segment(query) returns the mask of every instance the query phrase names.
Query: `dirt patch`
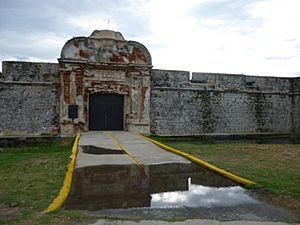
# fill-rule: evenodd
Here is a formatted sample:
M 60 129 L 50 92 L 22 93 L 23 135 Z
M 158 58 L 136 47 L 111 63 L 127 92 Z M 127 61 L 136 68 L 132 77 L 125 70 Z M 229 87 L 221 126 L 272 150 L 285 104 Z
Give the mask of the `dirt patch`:
M 272 193 L 262 190 L 253 190 L 255 191 L 251 191 L 252 195 L 256 197 L 260 200 L 267 202 L 273 205 L 282 207 L 290 210 L 299 216 L 299 220 L 300 218 L 300 201 L 297 200 L 291 197 L 287 196 L 280 195 Z
M 0 205 L 0 220 L 4 220 L 2 219 L 9 220 L 14 219 L 18 216 L 19 212 L 19 208 L 14 204 L 9 205 L 1 204 Z

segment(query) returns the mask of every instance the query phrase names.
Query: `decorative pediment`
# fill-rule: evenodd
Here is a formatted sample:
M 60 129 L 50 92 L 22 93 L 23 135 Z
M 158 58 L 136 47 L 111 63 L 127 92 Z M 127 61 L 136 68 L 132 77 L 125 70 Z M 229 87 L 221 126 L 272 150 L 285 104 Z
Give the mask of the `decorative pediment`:
M 105 30 L 103 31 L 94 31 L 91 36 L 87 37 L 77 37 L 73 38 L 66 43 L 63 48 L 61 52 L 61 61 L 68 60 L 76 61 L 80 62 L 101 63 L 124 64 L 126 65 L 131 64 L 152 66 L 152 62 L 150 53 L 145 46 L 140 43 L 133 41 L 126 41 L 123 37 L 121 33 L 113 31 Z

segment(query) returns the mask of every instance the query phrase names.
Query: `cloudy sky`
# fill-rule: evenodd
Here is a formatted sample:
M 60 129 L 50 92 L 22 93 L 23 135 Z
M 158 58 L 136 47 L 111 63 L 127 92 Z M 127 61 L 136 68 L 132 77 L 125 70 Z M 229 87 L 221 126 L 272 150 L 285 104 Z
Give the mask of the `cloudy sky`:
M 0 0 L 0 61 L 11 60 L 34 61 L 57 62 L 61 49 L 66 41 L 75 36 L 88 36 L 96 29 L 110 29 L 120 31 L 126 39 L 138 41 L 144 44 L 149 50 L 152 55 L 154 68 L 187 70 L 197 72 L 217 72 L 272 76 L 300 76 L 300 0 L 43 0 Z

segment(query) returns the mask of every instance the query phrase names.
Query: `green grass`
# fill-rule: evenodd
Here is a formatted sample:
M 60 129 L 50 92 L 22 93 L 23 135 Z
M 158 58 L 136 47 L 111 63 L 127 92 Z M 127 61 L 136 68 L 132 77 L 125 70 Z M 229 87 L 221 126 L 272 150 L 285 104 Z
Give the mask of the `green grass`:
M 79 223 L 83 221 L 92 221 L 94 218 L 75 212 L 62 210 L 49 214 L 43 214 L 41 213 L 55 197 L 60 189 L 62 184 L 71 151 L 72 139 L 63 139 L 56 142 L 28 144 L 24 145 L 20 144 L 0 148 L 0 224 L 70 224 Z M 195 139 L 176 141 L 176 138 L 171 139 L 157 138 L 170 146 L 197 156 L 220 167 L 236 174 L 254 181 L 257 183 L 259 188 L 267 191 L 285 196 L 289 196 L 300 202 L 300 145 L 284 144 L 265 144 L 231 143 L 213 144 L 194 141 Z M 9 213 L 3 214 L 3 207 Z
M 300 144 L 265 144 L 243 143 L 228 143 L 210 144 L 194 141 L 177 141 L 161 138 L 154 138 L 157 139 L 172 147 L 194 155 L 211 163 L 233 173 L 253 181 L 257 183 L 257 187 L 272 193 L 288 196 L 300 201 Z
M 68 224 L 74 221 L 85 219 L 85 216 L 78 213 L 69 212 L 61 210 L 55 213 L 45 215 L 41 213 L 55 197 L 59 191 L 61 187 L 69 160 L 69 156 L 71 152 L 72 143 L 73 139 L 64 139 L 58 141 L 43 143 L 19 144 L 1 148 L 0 157 L 0 205 L 10 212 L 15 212 L 11 214 L 13 215 L 0 213 L 0 224 Z

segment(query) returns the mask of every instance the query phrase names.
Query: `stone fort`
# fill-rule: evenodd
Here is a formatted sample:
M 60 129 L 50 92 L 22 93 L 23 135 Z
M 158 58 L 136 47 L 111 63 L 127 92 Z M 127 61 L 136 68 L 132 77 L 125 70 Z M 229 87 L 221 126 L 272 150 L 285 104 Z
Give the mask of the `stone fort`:
M 151 55 L 145 46 L 138 42 L 125 40 L 121 33 L 107 30 L 95 31 L 88 37 L 74 37 L 64 45 L 57 63 L 46 63 L 7 61 L 2 62 L 2 74 L 0 74 L 0 137 L 21 136 L 73 136 L 77 131 L 104 130 L 122 130 L 146 133 L 150 132 L 159 135 L 245 135 L 256 134 L 287 135 L 292 136 L 300 133 L 300 77 L 296 78 L 267 77 L 230 74 L 205 73 L 193 72 L 190 80 L 190 72 L 169 70 L 152 69 Z

